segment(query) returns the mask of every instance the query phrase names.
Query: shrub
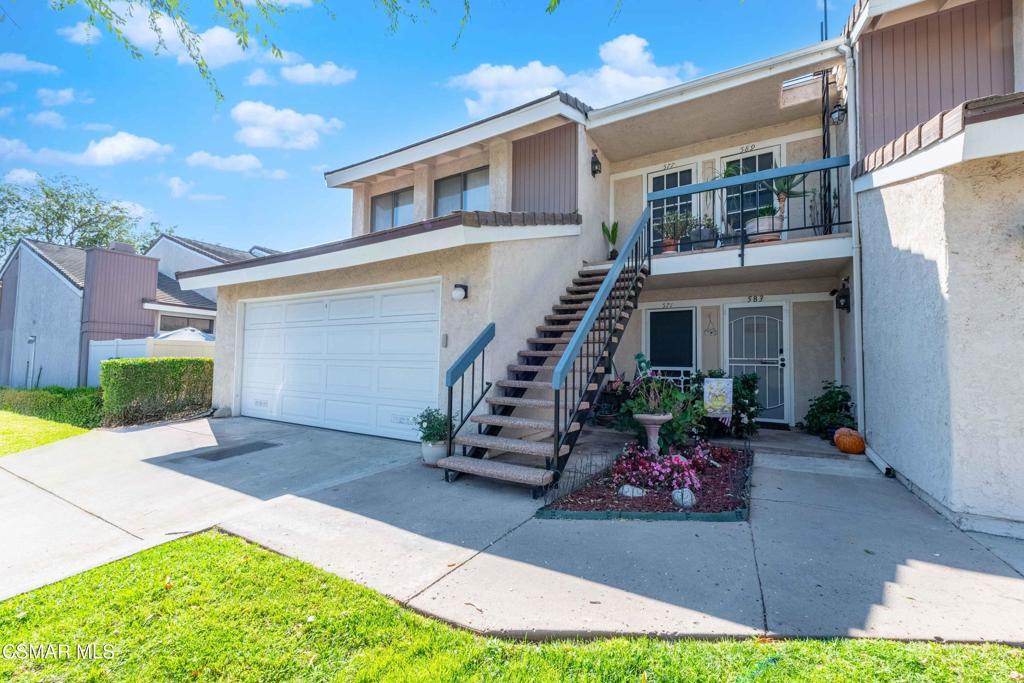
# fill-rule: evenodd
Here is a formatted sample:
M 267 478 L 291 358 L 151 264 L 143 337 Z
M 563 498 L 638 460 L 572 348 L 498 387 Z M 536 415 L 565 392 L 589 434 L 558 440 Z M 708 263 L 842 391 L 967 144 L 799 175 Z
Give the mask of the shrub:
M 170 418 L 208 410 L 212 403 L 213 360 L 209 358 L 169 358 L 126 358 L 105 360 L 101 363 L 100 382 L 104 399 L 104 423 L 108 425 L 123 425 Z
M 636 354 L 638 373 L 626 391 L 616 425 L 618 430 L 635 432 L 640 443 L 646 444 L 646 432 L 633 416 L 640 414 L 673 414 L 673 419 L 662 426 L 659 435 L 659 444 L 662 451 L 667 451 L 670 446 L 685 444 L 703 415 L 703 404 L 698 405 L 670 379 L 659 375 L 651 369 L 649 362 L 643 354 Z
M 841 385 L 834 381 L 826 381 L 822 383 L 823 390 L 820 395 L 810 400 L 810 407 L 802 423 L 797 425 L 809 433 L 827 437 L 828 428 L 841 427 L 856 428 L 856 421 L 853 415 L 853 406 L 852 399 L 847 386 Z
M 758 377 L 754 372 L 733 377 L 733 413 L 731 423 L 728 427 L 719 420 L 714 418 L 701 418 L 698 429 L 700 435 L 712 437 L 729 434 L 737 438 L 745 438 L 753 435 L 759 430 L 755 420 L 761 411 L 757 400 L 758 386 Z M 692 400 L 703 410 L 703 384 L 705 378 L 723 378 L 728 376 L 723 369 L 718 369 L 705 372 L 699 371 L 691 379 L 689 393 Z
M 700 482 L 694 463 L 687 459 L 673 448 L 666 456 L 660 456 L 654 451 L 643 448 L 635 441 L 626 446 L 623 452 L 612 466 L 612 479 L 616 488 L 626 484 L 649 490 L 672 490 L 686 488 L 696 491 L 700 489 Z
M 431 443 L 447 441 L 452 424 L 452 420 L 449 420 L 447 414 L 435 408 L 426 408 L 413 419 L 414 424 L 420 433 L 421 441 Z
M 47 420 L 74 425 L 82 428 L 89 429 L 99 426 L 102 421 L 102 403 L 100 390 L 93 388 L 67 388 L 52 386 L 38 389 L 26 389 L 0 388 L 0 410 L 36 417 Z

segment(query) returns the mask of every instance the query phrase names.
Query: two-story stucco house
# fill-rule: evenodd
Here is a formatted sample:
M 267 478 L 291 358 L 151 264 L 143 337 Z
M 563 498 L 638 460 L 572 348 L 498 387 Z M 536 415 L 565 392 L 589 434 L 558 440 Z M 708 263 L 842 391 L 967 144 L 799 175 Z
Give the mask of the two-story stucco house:
M 441 467 L 542 488 L 555 483 L 606 377 L 632 371 L 634 355 L 644 352 L 656 368 L 684 383 L 699 369 L 758 374 L 761 420 L 793 427 L 828 379 L 851 386 L 872 460 L 893 470 L 934 505 L 967 528 L 1024 534 L 1024 505 L 1011 493 L 1024 485 L 1024 382 L 1013 361 L 1024 344 L 1024 329 L 1011 299 L 1024 283 L 1024 116 L 1021 0 L 941 3 L 869 0 L 858 5 L 844 36 L 596 110 L 561 91 L 474 123 L 326 173 L 327 186 L 353 192 L 352 238 L 313 247 L 179 274 L 183 287 L 218 291 L 215 402 L 222 412 L 406 439 L 416 438 L 409 419 L 427 405 L 446 407 L 464 423 L 453 440 L 460 448 Z M 618 258 L 611 259 L 600 226 L 619 222 Z

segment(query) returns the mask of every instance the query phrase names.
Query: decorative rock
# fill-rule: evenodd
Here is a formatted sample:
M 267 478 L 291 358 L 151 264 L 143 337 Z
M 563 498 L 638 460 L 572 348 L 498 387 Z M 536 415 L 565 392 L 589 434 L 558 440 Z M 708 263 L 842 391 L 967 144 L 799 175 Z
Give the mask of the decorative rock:
M 687 509 L 691 509 L 696 503 L 696 498 L 694 493 L 688 488 L 684 488 L 682 489 L 677 489 L 672 491 L 672 501 L 678 506 Z
M 643 489 L 629 484 L 623 484 L 618 491 L 618 495 L 625 497 L 636 498 L 643 497 L 647 492 Z

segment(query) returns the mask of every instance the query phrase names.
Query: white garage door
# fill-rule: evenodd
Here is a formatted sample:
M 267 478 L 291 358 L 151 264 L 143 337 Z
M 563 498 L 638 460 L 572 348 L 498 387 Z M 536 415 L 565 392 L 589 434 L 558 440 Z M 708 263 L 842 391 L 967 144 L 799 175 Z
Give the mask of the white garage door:
M 411 418 L 427 406 L 436 406 L 439 377 L 439 284 L 389 287 L 385 288 L 246 304 L 241 385 L 241 414 L 249 416 L 411 440 L 418 439 Z

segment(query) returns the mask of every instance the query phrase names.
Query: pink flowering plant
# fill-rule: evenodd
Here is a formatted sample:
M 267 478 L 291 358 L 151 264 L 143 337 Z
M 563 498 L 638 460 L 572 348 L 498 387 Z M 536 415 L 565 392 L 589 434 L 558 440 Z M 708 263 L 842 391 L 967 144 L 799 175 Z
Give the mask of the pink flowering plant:
M 637 442 L 630 442 L 612 466 L 612 477 L 614 485 L 618 487 L 627 484 L 648 490 L 672 490 L 686 488 L 696 491 L 700 489 L 700 481 L 695 464 L 673 448 L 664 456 L 643 447 Z

